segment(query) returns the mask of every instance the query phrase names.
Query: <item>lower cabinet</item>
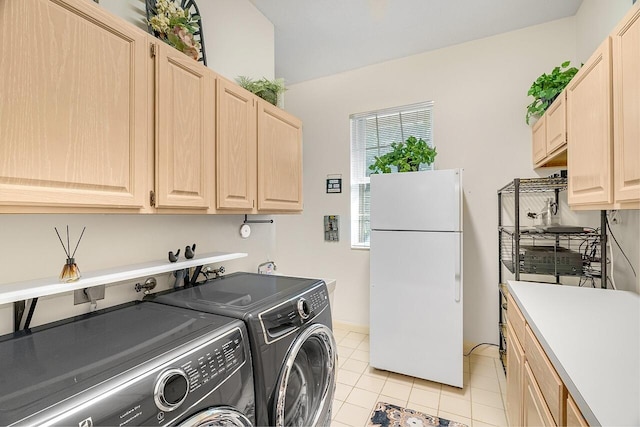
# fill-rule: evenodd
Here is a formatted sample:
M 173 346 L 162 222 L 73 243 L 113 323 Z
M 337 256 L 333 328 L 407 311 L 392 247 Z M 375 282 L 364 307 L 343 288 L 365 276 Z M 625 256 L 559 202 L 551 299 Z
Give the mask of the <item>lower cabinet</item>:
M 524 351 L 513 331 L 513 327 L 508 321 L 507 326 L 507 387 L 506 412 L 509 425 L 514 426 L 519 426 L 523 425 L 523 393 L 524 389 L 523 384 L 524 356 Z
M 557 426 L 545 402 L 544 398 L 531 369 L 527 361 L 524 365 L 524 384 L 523 403 L 523 426 Z
M 513 299 L 509 295 L 507 307 L 507 381 L 506 412 L 510 426 L 584 426 L 588 425 L 567 389 L 535 336 L 532 329 L 527 322 Z
M 567 418 L 566 419 L 566 425 L 569 427 L 587 427 L 588 424 L 582 415 L 573 398 L 569 395 L 567 398 L 566 407 Z

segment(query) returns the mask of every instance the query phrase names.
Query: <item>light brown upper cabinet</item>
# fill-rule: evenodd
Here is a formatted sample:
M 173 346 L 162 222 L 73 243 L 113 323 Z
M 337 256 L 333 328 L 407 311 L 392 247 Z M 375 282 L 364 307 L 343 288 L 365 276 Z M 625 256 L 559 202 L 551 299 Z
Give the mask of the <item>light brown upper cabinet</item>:
M 147 87 L 148 46 L 146 33 L 105 12 L 92 2 L 84 0 L 2 0 L 0 4 L 0 37 L 3 47 L 0 71 L 0 212 L 21 212 L 29 208 L 78 207 L 141 208 L 144 204 L 147 193 L 146 165 L 148 152 L 148 98 Z M 27 33 L 15 30 L 19 23 L 29 23 Z
M 613 97 L 614 143 L 614 198 L 617 203 L 635 203 L 632 208 L 640 208 L 640 36 L 640 3 L 637 3 L 612 33 L 613 45 Z
M 256 109 L 257 99 L 253 94 L 219 76 L 217 87 L 217 103 L 216 110 L 217 124 L 216 155 L 217 209 L 222 210 L 229 210 L 249 212 L 255 207 L 256 181 Z
M 288 113 L 258 98 L 249 92 L 219 76 L 217 90 L 217 206 L 218 212 L 248 213 L 296 212 L 302 210 L 302 133 L 300 120 Z
M 546 130 L 546 149 L 548 157 L 555 157 L 558 152 L 563 149 L 566 153 L 567 134 L 566 121 L 566 91 L 563 91 L 549 107 L 545 113 L 547 117 Z
M 533 143 L 532 142 L 534 167 L 562 166 L 566 166 L 567 160 L 566 91 L 563 91 L 546 110 L 544 114 L 534 125 L 532 129 Z
M 532 128 L 532 156 L 534 164 L 536 167 L 543 164 L 546 157 L 546 115 L 544 115 L 536 122 L 535 122 Z
M 302 211 L 302 124 L 299 119 L 264 101 L 258 100 L 258 211 Z
M 612 144 L 611 55 L 610 38 L 607 38 L 573 78 L 567 88 L 568 139 L 568 203 L 573 207 L 581 205 L 608 204 L 613 203 L 612 180 L 612 166 L 613 155 Z
M 154 40 L 151 46 L 155 46 L 155 97 L 156 101 L 155 176 L 156 200 L 154 205 L 158 208 L 186 208 L 205 209 L 209 207 L 211 196 L 214 192 L 215 144 L 215 74 L 209 69 L 162 42 Z
M 572 209 L 640 209 L 640 78 L 640 3 L 636 3 L 613 32 L 598 49 L 569 84 L 567 101 L 568 121 L 568 171 L 569 183 L 568 201 Z

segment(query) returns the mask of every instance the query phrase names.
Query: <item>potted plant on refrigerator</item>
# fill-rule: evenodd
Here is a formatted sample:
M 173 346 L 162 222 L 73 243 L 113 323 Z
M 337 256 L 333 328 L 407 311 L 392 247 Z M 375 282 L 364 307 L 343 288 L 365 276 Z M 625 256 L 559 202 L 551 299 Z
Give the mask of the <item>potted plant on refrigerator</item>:
M 437 156 L 436 148 L 430 146 L 421 138 L 417 138 L 413 136 L 409 136 L 404 143 L 391 143 L 391 151 L 381 156 L 375 156 L 373 164 L 368 167 L 372 174 L 383 173 L 390 173 L 393 171 L 392 166 L 396 167 L 398 172 L 405 172 L 418 171 L 421 164 L 431 165 L 434 161 L 436 154 Z

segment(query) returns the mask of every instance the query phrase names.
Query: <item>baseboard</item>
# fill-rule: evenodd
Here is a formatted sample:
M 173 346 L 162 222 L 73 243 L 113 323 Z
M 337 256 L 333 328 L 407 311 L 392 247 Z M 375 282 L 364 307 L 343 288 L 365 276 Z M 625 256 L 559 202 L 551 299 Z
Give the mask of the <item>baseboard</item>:
M 348 322 L 333 320 L 333 327 L 339 329 L 343 329 L 364 334 L 369 335 L 369 325 L 361 325 L 355 324 Z

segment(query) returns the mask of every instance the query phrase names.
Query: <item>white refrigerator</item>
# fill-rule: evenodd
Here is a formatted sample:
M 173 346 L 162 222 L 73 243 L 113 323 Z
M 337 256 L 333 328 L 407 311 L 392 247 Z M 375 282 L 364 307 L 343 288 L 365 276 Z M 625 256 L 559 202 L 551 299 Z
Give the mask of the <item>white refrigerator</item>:
M 462 266 L 463 225 L 462 210 L 462 169 L 370 175 L 371 206 L 370 271 L 370 365 L 376 368 L 408 375 L 463 388 L 463 289 Z

